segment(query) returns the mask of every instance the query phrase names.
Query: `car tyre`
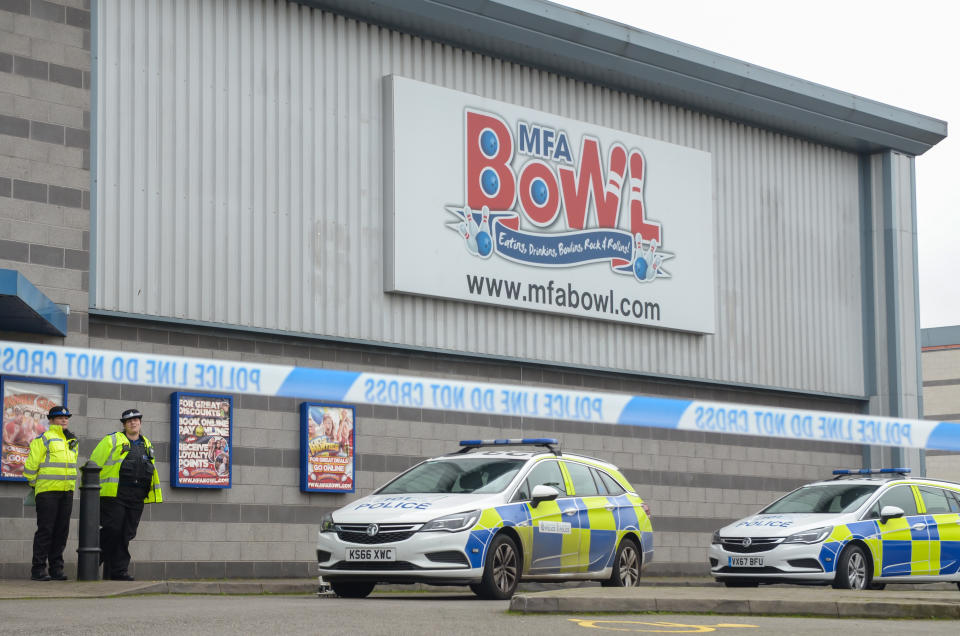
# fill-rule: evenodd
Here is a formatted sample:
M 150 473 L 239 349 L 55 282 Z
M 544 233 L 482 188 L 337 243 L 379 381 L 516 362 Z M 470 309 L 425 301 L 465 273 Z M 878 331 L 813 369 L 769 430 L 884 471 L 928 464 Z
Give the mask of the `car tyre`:
M 621 542 L 615 555 L 611 577 L 607 580 L 600 582 L 603 587 L 639 587 L 642 565 L 642 555 L 635 540 L 626 536 Z
M 739 579 L 735 580 L 724 580 L 723 582 L 726 587 L 731 588 L 755 588 L 759 586 L 759 582 L 754 580 L 742 580 Z
M 863 548 L 857 545 L 850 545 L 845 548 L 837 562 L 837 568 L 833 585 L 834 589 L 846 589 L 863 590 L 870 588 L 872 576 L 869 566 L 869 561 Z
M 376 582 L 353 581 L 349 582 L 345 581 L 330 581 L 332 591 L 338 596 L 344 598 L 366 598 L 372 592 L 376 585 Z
M 509 536 L 501 533 L 495 536 L 488 548 L 481 582 L 470 586 L 471 590 L 481 598 L 492 600 L 506 600 L 512 597 L 516 590 L 520 574 L 520 556 L 515 543 Z

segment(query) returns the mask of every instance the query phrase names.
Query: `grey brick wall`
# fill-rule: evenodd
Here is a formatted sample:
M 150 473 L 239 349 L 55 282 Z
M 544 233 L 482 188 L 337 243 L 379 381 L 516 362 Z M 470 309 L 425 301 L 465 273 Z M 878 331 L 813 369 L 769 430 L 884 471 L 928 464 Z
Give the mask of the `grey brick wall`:
M 55 302 L 71 305 L 67 338 L 44 338 L 40 340 L 77 346 L 86 346 L 89 274 L 90 104 L 91 60 L 89 47 L 90 15 L 89 0 L 0 0 L 0 267 L 18 270 Z
M 461 438 L 556 436 L 566 449 L 617 463 L 652 508 L 657 552 L 651 573 L 706 573 L 706 551 L 712 530 L 753 511 L 793 487 L 824 476 L 837 466 L 860 466 L 860 447 L 610 425 L 458 414 L 408 408 L 357 406 L 357 492 L 353 494 L 304 494 L 299 491 L 299 402 L 293 399 L 234 396 L 233 485 L 229 490 L 174 489 L 169 486 L 170 390 L 74 381 L 71 386 L 72 427 L 82 439 L 81 452 L 85 458 L 102 436 L 117 429 L 119 412 L 134 404 L 145 413 L 144 431 L 156 446 L 166 502 L 147 508 L 138 538 L 132 544 L 136 577 L 227 576 L 306 576 L 313 572 L 315 531 L 322 514 L 363 495 L 421 459 L 450 451 Z M 93 316 L 89 328 L 90 347 L 324 367 L 573 388 L 589 386 L 635 394 L 677 396 L 853 412 L 861 405 L 842 400 L 643 379 L 619 374 L 580 373 L 572 370 L 358 346 L 348 346 L 284 337 Z M 26 576 L 33 526 L 32 511 L 23 512 L 21 485 L 0 484 L 0 565 L 0 575 Z M 76 541 L 72 538 L 67 553 L 73 566 Z

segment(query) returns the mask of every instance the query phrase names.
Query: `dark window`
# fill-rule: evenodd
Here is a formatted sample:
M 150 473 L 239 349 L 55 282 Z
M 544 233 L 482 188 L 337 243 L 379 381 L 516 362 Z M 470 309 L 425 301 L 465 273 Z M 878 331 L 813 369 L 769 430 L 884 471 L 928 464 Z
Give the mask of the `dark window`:
M 953 491 L 945 490 L 947 497 L 950 508 L 950 512 L 955 513 L 960 513 L 960 493 Z
M 566 495 L 566 490 L 561 471 L 558 462 L 554 460 L 544 460 L 536 464 L 524 482 L 519 489 L 514 499 L 516 501 L 525 501 L 530 500 L 533 487 L 537 485 L 545 485 L 550 486 L 558 490 L 561 495 Z
M 879 486 L 871 484 L 832 483 L 805 486 L 786 495 L 763 509 L 760 514 L 821 513 L 830 513 L 851 512 L 856 510 L 865 503 Z
M 882 510 L 884 506 L 895 506 L 902 509 L 906 516 L 913 516 L 918 514 L 916 503 L 912 490 L 909 486 L 903 485 L 893 487 L 882 495 L 871 511 L 871 518 L 879 518 Z
M 947 493 L 940 489 L 927 487 L 919 487 L 918 489 L 925 506 L 927 514 L 945 514 L 951 512 L 950 505 L 948 498 Z
M 399 476 L 379 490 L 377 494 L 448 493 L 492 493 L 504 491 L 524 465 L 524 460 L 476 457 L 470 457 L 431 460 L 417 465 Z
M 587 466 L 574 462 L 567 461 L 565 464 L 570 475 L 575 493 L 577 497 L 595 496 L 600 493 L 591 473 L 591 469 Z
M 627 491 L 612 477 L 603 471 L 598 471 L 601 480 L 609 494 L 614 496 L 623 494 Z

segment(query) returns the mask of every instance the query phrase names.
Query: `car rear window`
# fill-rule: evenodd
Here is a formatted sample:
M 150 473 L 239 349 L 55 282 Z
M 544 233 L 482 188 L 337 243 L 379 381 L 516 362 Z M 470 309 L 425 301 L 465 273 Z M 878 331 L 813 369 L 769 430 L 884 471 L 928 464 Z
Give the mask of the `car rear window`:
M 956 511 L 951 509 L 951 502 L 946 492 L 940 489 L 920 486 L 918 489 L 925 506 L 927 514 L 944 514 Z
M 603 471 L 597 471 L 600 477 L 602 482 L 606 488 L 608 494 L 613 495 L 620 495 L 626 492 L 624 488 L 612 477 Z
M 579 497 L 590 496 L 595 496 L 599 494 L 598 488 L 591 473 L 591 469 L 587 466 L 576 462 L 566 461 L 565 464 L 572 480 L 575 495 Z

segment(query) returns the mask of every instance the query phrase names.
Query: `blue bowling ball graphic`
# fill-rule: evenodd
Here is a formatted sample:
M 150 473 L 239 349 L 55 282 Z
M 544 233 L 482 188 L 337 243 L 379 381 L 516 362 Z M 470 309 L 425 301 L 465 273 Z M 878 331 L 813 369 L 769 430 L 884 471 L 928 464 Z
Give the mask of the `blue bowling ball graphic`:
M 637 257 L 634 263 L 634 272 L 636 277 L 641 281 L 646 279 L 648 265 L 645 259 Z
M 530 191 L 531 197 L 536 205 L 542 206 L 547 202 L 548 194 L 547 186 L 543 180 L 538 178 L 533 180 L 530 186 Z
M 499 145 L 497 137 L 493 131 L 486 129 L 481 133 L 480 140 L 480 146 L 483 153 L 488 157 L 493 157 L 497 152 Z
M 481 176 L 481 185 L 482 189 L 487 196 L 493 196 L 499 191 L 499 179 L 496 173 L 493 169 L 488 168 L 484 170 Z
M 485 231 L 479 231 L 476 237 L 478 252 L 480 256 L 485 257 L 489 256 L 492 251 L 492 240 L 489 234 Z

